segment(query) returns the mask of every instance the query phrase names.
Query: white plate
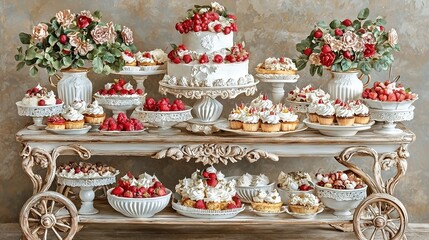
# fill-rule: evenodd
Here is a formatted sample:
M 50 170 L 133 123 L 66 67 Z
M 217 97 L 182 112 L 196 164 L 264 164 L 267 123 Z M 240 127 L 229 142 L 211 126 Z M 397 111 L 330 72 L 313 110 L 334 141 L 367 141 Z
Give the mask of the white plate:
M 264 212 L 255 210 L 251 207 L 249 207 L 249 210 L 259 216 L 264 217 L 274 217 L 278 215 L 287 211 L 287 207 L 286 206 L 282 206 L 280 211 L 278 212 Z
M 241 208 L 232 209 L 224 210 L 210 210 L 198 209 L 184 206 L 180 204 L 175 202 L 173 198 L 172 207 L 172 208 L 178 212 L 180 214 L 188 217 L 206 219 L 225 219 L 234 217 L 241 212 L 245 210 L 245 208 L 244 203 Z
M 147 128 L 142 129 L 144 130 L 127 131 L 115 131 L 101 130 L 98 132 L 104 135 L 111 136 L 128 136 L 141 134 L 146 132 Z
M 367 99 L 363 99 L 363 100 L 368 106 L 369 107 L 374 109 L 389 110 L 406 110 L 410 107 L 412 103 L 418 99 L 419 98 L 416 98 L 412 100 L 405 100 L 401 102 L 394 102 L 382 101 Z
M 306 126 L 302 123 L 299 124 L 296 130 L 292 131 L 269 132 L 263 132 L 259 131 L 255 132 L 250 132 L 244 131 L 241 129 L 231 129 L 229 125 L 229 124 L 228 120 L 227 122 L 223 122 L 216 124 L 215 123 L 215 127 L 221 130 L 228 132 L 237 133 L 235 134 L 243 135 L 259 137 L 278 137 L 287 134 L 303 131 L 307 129 L 307 126 Z
M 323 135 L 332 136 L 339 136 L 343 137 L 348 136 L 353 136 L 359 131 L 367 130 L 371 128 L 371 127 L 375 122 L 376 121 L 372 120 L 367 124 L 355 124 L 351 126 L 328 125 L 321 125 L 318 123 L 311 123 L 308 119 L 304 119 L 303 121 L 308 127 L 319 130 L 319 132 L 323 134 Z
M 61 135 L 73 135 L 86 134 L 92 127 L 88 125 L 84 125 L 84 127 L 80 129 L 51 129 L 48 127 L 45 128 L 45 129 L 47 132 Z
M 323 212 L 324 208 L 323 207 L 319 207 L 318 211 L 315 213 L 294 213 L 289 211 L 288 207 L 286 207 L 286 213 L 287 213 L 291 215 L 296 218 L 301 219 L 309 219 L 313 218 L 318 214 L 322 212 Z
M 263 82 L 283 83 L 294 83 L 298 81 L 299 75 L 293 75 L 275 74 L 256 74 L 256 78 L 257 77 Z

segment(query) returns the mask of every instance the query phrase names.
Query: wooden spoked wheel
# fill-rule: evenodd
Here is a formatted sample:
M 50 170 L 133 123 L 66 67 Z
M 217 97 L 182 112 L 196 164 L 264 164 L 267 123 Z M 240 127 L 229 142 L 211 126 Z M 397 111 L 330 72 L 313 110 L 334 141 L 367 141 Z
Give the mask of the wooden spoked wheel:
M 20 217 L 20 225 L 24 235 L 27 239 L 36 240 L 44 239 L 45 240 L 49 239 L 68 240 L 73 238 L 78 229 L 78 214 L 75 205 L 66 197 L 56 192 L 49 191 L 40 193 L 33 196 L 26 202 L 21 210 Z
M 395 240 L 406 239 L 405 233 L 405 229 L 408 223 L 408 216 L 405 208 L 401 202 L 396 198 L 390 195 L 383 193 L 372 194 L 362 201 L 360 205 L 356 209 L 354 213 L 353 224 L 354 232 L 359 239 L 366 240 L 381 239 L 385 240 L 390 239 Z

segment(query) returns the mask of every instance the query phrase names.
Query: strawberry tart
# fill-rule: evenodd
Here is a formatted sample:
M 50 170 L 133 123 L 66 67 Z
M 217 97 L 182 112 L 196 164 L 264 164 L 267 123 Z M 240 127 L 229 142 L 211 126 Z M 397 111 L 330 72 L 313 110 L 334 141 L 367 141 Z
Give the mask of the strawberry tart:
M 136 59 L 134 55 L 131 51 L 125 50 L 125 51 L 121 53 L 121 57 L 125 62 L 124 70 L 135 71 L 139 69 L 137 66 L 136 68 L 137 64 Z
M 295 65 L 291 59 L 286 57 L 276 58 L 272 57 L 268 57 L 263 63 L 259 63 L 256 68 L 256 73 L 261 74 L 273 74 L 292 75 L 296 75 L 297 69 Z
M 155 50 L 143 52 L 138 52 L 135 54 L 135 58 L 137 63 L 137 66 L 140 66 L 142 70 L 154 70 L 162 66 L 166 63 L 168 59 L 167 55 L 163 50 L 159 49 L 155 49 Z
M 251 203 L 252 208 L 257 211 L 264 212 L 280 212 L 283 204 L 280 196 L 277 190 L 273 188 L 273 190 L 268 192 L 264 191 L 258 191 L 258 193 L 253 197 L 253 201 Z
M 53 91 L 48 91 L 46 87 L 42 87 L 38 84 L 37 86 L 26 91 L 25 97 L 23 98 L 21 102 L 23 106 L 31 107 L 44 106 L 50 106 L 62 103 L 61 99 L 55 97 L 55 95 Z
M 56 129 L 58 130 L 65 129 L 65 120 L 62 116 L 58 115 L 54 115 L 54 116 L 49 117 L 47 121 L 47 127 L 50 129 Z
M 103 164 L 99 162 L 95 164 L 87 162 L 71 162 L 67 164 L 63 163 L 57 169 L 57 176 L 68 178 L 95 178 L 110 177 L 116 175 L 119 171 L 114 168 L 114 167 Z
M 161 83 L 168 85 L 188 87 L 219 87 L 245 85 L 254 84 L 255 82 L 253 77 L 248 70 L 249 61 L 248 60 L 249 54 L 245 49 L 244 43 L 233 43 L 233 33 L 237 31 L 236 16 L 227 12 L 225 7 L 214 1 L 211 5 L 197 6 L 190 10 L 184 20 L 176 24 L 176 30 L 182 34 L 182 39 L 183 43 L 177 46 L 173 44 L 173 50 L 168 53 L 167 72 Z
M 235 185 L 236 185 L 235 180 L 227 180 L 223 174 L 212 166 L 201 172 L 198 170 L 194 172 L 190 178 L 185 178 L 179 181 L 175 188 L 176 192 L 180 195 L 181 199 L 179 199 L 180 204 L 187 207 L 212 210 L 223 210 L 237 208 L 241 208 L 241 202 L 236 193 Z

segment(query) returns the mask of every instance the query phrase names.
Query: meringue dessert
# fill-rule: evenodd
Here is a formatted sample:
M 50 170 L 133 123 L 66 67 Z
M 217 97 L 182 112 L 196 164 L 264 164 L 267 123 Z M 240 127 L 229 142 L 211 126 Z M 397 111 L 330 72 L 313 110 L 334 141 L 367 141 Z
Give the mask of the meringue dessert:
M 251 203 L 252 208 L 256 211 L 267 212 L 280 212 L 281 210 L 282 204 L 283 204 L 280 196 L 277 190 L 275 189 L 269 192 L 263 191 L 258 191 L 258 193 L 253 197 L 253 201 Z
M 315 213 L 318 211 L 320 204 L 320 200 L 314 195 L 310 193 L 306 193 L 302 194 L 292 194 L 289 203 L 288 207 L 290 212 L 304 214 Z
M 276 58 L 272 57 L 268 57 L 263 63 L 259 63 L 255 69 L 258 74 L 273 74 L 292 75 L 296 75 L 297 69 L 295 65 L 291 59 L 286 57 Z

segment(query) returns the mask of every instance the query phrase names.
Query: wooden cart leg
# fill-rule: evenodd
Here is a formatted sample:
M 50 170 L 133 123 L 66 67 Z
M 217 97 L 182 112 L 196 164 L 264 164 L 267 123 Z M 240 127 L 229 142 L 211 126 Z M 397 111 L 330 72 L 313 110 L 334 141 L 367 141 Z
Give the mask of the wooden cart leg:
M 74 204 L 68 198 L 56 192 L 48 191 L 46 192 L 38 193 L 30 198 L 24 205 L 21 211 L 19 222 L 25 238 L 31 240 L 41 239 L 46 240 L 49 238 L 48 237 L 61 240 L 71 240 L 78 230 L 78 213 Z
M 367 239 L 381 239 L 385 240 L 389 239 L 396 240 L 406 239 L 405 233 L 405 229 L 408 223 L 408 216 L 404 205 L 396 198 L 388 194 L 382 193 L 376 193 L 369 196 L 359 205 L 354 214 L 353 226 L 356 236 L 360 239 L 366 240 Z

